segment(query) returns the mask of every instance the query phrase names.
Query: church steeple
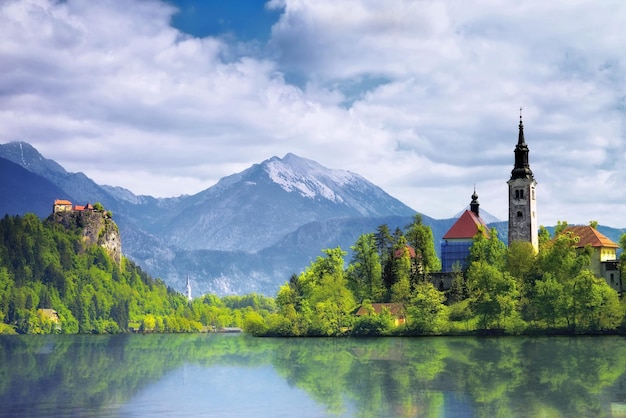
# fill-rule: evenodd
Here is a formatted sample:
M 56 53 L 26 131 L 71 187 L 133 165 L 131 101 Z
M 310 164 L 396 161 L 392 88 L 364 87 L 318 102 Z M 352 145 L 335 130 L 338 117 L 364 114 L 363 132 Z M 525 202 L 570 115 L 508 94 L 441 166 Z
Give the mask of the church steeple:
M 192 293 L 190 279 L 188 273 L 187 277 L 186 288 L 186 294 L 188 301 L 188 302 L 192 302 Z
M 474 191 L 471 197 L 472 199 L 471 203 L 470 204 L 470 210 L 478 217 L 480 217 L 479 212 L 479 207 L 478 196 L 476 192 L 476 190 L 474 187 Z
M 515 241 L 523 241 L 531 243 L 535 250 L 538 251 L 538 233 L 536 209 L 536 182 L 530 168 L 528 156 L 529 150 L 525 142 L 522 118 L 520 107 L 520 116 L 518 142 L 514 150 L 515 158 L 515 164 L 508 182 L 509 190 L 509 223 L 508 240 L 509 244 Z
M 529 161 L 529 149 L 525 142 L 522 117 L 522 110 L 520 107 L 520 118 L 519 127 L 518 142 L 514 151 L 515 155 L 515 163 L 514 168 L 511 173 L 511 179 L 533 179 L 533 174 L 530 168 Z

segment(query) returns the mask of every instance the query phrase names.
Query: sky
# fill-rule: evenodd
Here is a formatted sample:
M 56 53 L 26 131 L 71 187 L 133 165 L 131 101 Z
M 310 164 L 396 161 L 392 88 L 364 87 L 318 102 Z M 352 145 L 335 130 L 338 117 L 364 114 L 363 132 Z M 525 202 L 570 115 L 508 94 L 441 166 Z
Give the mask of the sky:
M 507 184 L 512 169 L 521 108 L 531 167 L 537 181 L 537 214 L 540 225 L 554 225 L 559 220 L 581 225 L 595 219 L 602 225 L 626 228 L 626 3 L 622 0 L 478 0 L 470 2 L 459 0 L 211 0 L 65 0 L 1 0 L 0 5 L 0 143 L 26 141 L 71 172 L 83 172 L 98 183 L 124 187 L 137 194 L 165 197 L 199 193 L 221 179 L 269 158 L 293 153 L 331 168 L 356 172 L 415 210 L 435 218 L 450 218 L 469 204 L 475 186 L 482 209 L 505 221 L 508 215 Z

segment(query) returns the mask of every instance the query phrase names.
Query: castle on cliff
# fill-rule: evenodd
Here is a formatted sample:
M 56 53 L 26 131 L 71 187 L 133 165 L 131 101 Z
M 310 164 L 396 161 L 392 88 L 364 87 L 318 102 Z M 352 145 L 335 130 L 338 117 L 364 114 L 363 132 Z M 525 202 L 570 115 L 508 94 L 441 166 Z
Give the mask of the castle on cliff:
M 121 263 L 122 255 L 122 251 L 121 238 L 118 227 L 112 219 L 110 211 L 105 211 L 101 204 L 97 203 L 93 205 L 89 203 L 83 206 L 79 205 L 73 205 L 70 200 L 56 199 L 53 204 L 51 219 L 55 222 L 68 228 L 72 228 L 79 227 L 82 231 L 82 237 L 85 244 L 90 245 L 95 244 L 104 248 L 116 263 Z

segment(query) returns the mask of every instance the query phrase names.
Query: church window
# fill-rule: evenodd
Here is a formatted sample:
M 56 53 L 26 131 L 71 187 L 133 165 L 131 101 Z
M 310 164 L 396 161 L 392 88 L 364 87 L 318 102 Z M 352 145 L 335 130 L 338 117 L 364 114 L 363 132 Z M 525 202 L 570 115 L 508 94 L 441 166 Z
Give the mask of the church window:
M 520 218 L 524 217 L 523 216 L 522 212 L 520 211 L 517 212 L 517 217 Z

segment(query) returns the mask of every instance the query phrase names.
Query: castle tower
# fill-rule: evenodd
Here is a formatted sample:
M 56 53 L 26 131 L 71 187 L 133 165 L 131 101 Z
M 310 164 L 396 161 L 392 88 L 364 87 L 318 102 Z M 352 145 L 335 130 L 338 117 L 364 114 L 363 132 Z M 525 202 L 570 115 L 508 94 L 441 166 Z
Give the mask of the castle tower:
M 538 252 L 538 229 L 536 211 L 536 198 L 535 191 L 537 182 L 535 180 L 529 164 L 529 150 L 524 137 L 521 109 L 520 110 L 520 117 L 518 143 L 514 151 L 515 157 L 515 164 L 511 173 L 511 177 L 507 183 L 509 190 L 509 207 L 508 242 L 521 241 L 530 242 Z

